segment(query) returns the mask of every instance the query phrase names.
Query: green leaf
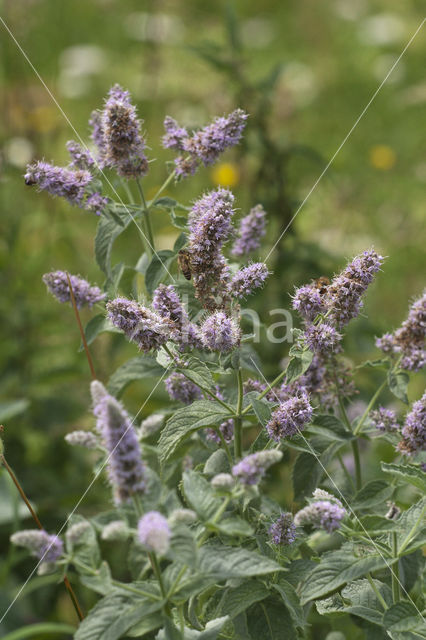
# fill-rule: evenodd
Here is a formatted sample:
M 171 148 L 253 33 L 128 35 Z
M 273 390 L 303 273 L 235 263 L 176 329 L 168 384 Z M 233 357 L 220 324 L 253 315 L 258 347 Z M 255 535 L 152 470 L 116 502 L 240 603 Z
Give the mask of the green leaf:
M 322 435 L 331 440 L 342 441 L 347 441 L 354 438 L 353 434 L 346 429 L 342 421 L 334 416 L 326 414 L 321 415 L 316 415 L 313 420 L 313 424 L 309 426 L 309 432 L 315 433 Z
M 426 474 L 418 467 L 414 465 L 400 465 L 381 462 L 382 470 L 404 480 L 419 489 L 422 493 L 426 493 Z
M 336 594 L 327 599 L 316 602 L 316 607 L 320 615 L 324 615 L 341 614 L 345 613 L 354 615 L 377 625 L 382 625 L 383 608 L 371 586 L 367 579 L 362 579 L 353 582 L 343 589 L 341 594 Z M 392 594 L 390 588 L 386 585 L 377 580 L 374 580 L 375 585 L 388 605 L 392 603 Z
M 302 589 L 301 598 L 301 604 L 303 605 L 312 600 L 320 598 L 336 590 L 345 584 L 363 576 L 368 573 L 385 567 L 393 563 L 393 560 L 386 561 L 383 557 L 373 554 L 363 557 L 358 558 L 352 555 L 348 548 L 343 548 L 337 551 L 326 552 L 322 557 L 320 564 L 308 575 Z
M 90 570 L 86 571 L 79 566 L 75 566 L 78 572 L 84 575 L 91 574 L 93 569 L 98 569 L 101 562 L 101 557 L 95 529 L 91 523 L 83 517 L 75 514 L 69 519 L 68 526 L 68 530 L 75 524 L 82 523 L 86 523 L 86 528 L 79 538 L 78 541 L 71 546 L 67 539 L 67 547 L 69 552 L 72 553 L 72 557 L 87 566 Z
M 424 510 L 426 507 L 426 497 L 413 505 L 401 514 L 398 520 L 400 531 L 398 534 L 398 548 L 405 554 L 409 554 L 426 544 L 426 531 L 424 515 Z
M 121 330 L 117 329 L 111 322 L 104 314 L 98 314 L 92 318 L 87 324 L 85 328 L 85 335 L 87 344 L 90 345 L 96 338 L 99 334 L 104 332 L 117 333 L 122 333 Z M 80 344 L 79 351 L 81 352 L 83 349 L 83 344 Z
M 388 374 L 388 385 L 390 390 L 397 398 L 401 400 L 406 404 L 408 404 L 407 389 L 409 381 L 409 375 L 404 371 L 399 371 L 395 372 L 391 370 Z
M 252 404 L 255 414 L 259 421 L 262 426 L 266 425 L 270 419 L 272 410 L 269 402 L 264 399 L 259 400 L 253 396 L 256 394 L 246 394 L 251 396 L 250 401 Z
M 228 458 L 224 449 L 216 449 L 206 461 L 204 467 L 204 474 L 211 476 L 216 475 L 220 473 L 228 473 L 230 470 L 230 466 Z
M 145 278 L 145 285 L 149 294 L 152 295 L 154 291 L 168 272 L 170 266 L 175 257 L 175 252 L 168 250 L 161 250 L 154 255 L 146 271 Z
M 112 594 L 104 597 L 91 609 L 88 615 L 81 623 L 74 637 L 77 640 L 117 640 L 123 636 L 129 629 L 142 620 L 148 615 L 161 609 L 161 601 L 154 602 L 143 598 L 130 598 L 128 594 L 126 596 L 121 594 Z
M 60 634 L 60 638 L 63 639 L 65 634 L 72 636 L 76 631 L 75 627 L 67 624 L 55 623 L 38 623 L 34 624 L 31 624 L 3 636 L 2 640 L 21 640 L 25 638 L 29 638 L 33 640 L 34 638 L 43 636 L 46 634 Z
M 248 626 L 250 633 L 250 637 L 254 640 L 284 640 L 297 640 L 298 635 L 295 629 L 289 612 L 285 606 L 280 602 L 269 599 L 254 606 L 247 614 Z
M 254 529 L 243 519 L 236 516 L 231 518 L 227 518 L 223 520 L 217 524 L 215 524 L 215 528 L 219 531 L 227 535 L 232 536 L 240 536 L 245 537 L 254 535 Z
M 258 575 L 262 575 L 283 570 L 281 566 L 272 560 L 256 553 L 242 548 L 225 546 L 218 543 L 211 543 L 203 546 L 200 551 L 200 570 L 220 581 L 230 578 L 235 578 L 250 577 Z
M 163 464 L 172 456 L 180 444 L 187 438 L 199 429 L 209 426 L 219 426 L 229 414 L 226 409 L 215 403 L 203 400 L 193 402 L 190 406 L 179 409 L 174 414 L 167 422 L 161 433 L 158 445 L 160 461 Z
M 126 633 L 127 636 L 140 638 L 149 632 L 158 629 L 163 623 L 163 616 L 160 612 L 156 612 L 146 616 L 138 623 L 129 629 Z
M 384 504 L 388 498 L 392 495 L 394 488 L 384 481 L 380 480 L 373 480 L 365 485 L 355 496 L 352 506 L 355 509 L 365 509 L 370 508 L 379 504 Z
M 197 631 L 189 629 L 185 629 L 184 640 L 215 640 L 222 629 L 228 620 L 228 615 L 223 617 L 219 618 L 209 621 L 203 631 Z
M 365 529 L 370 535 L 377 535 L 377 534 L 395 530 L 400 527 L 398 521 L 392 520 L 387 518 L 383 516 L 375 515 L 365 515 L 354 522 L 354 529 L 364 532 Z
M 292 474 L 294 497 L 295 502 L 301 502 L 305 496 L 311 495 L 315 488 L 317 487 L 322 474 L 322 468 L 318 461 L 319 460 L 309 453 L 303 452 L 297 457 Z
M 187 242 L 187 235 L 184 233 L 180 233 L 174 244 L 173 249 L 174 253 L 178 253 L 185 245 Z
M 386 629 L 391 632 L 420 631 L 425 631 L 421 617 L 415 606 L 409 602 L 398 602 L 385 611 L 383 615 L 383 623 Z
M 299 597 L 294 587 L 281 576 L 280 576 L 277 582 L 271 585 L 280 595 L 290 614 L 294 624 L 298 627 L 304 628 L 306 623 L 305 620 L 304 613 L 299 601 Z
M 203 478 L 200 474 L 192 470 L 183 473 L 183 493 L 187 502 L 196 512 L 202 520 L 206 521 L 213 517 L 223 500 L 216 495 L 209 482 Z
M 206 364 L 197 358 L 192 357 L 188 359 L 187 367 L 183 368 L 178 368 L 177 371 L 182 372 L 193 382 L 198 385 L 209 389 L 213 388 L 214 384 L 211 372 L 210 371 Z
M 159 365 L 154 358 L 146 355 L 142 356 L 138 356 L 127 361 L 113 373 L 108 382 L 107 388 L 112 395 L 119 397 L 126 387 L 133 381 L 148 378 L 160 377 L 164 372 L 164 368 Z
M 103 561 L 95 576 L 89 573 L 80 575 L 80 579 L 81 583 L 93 591 L 104 596 L 114 590 L 111 573 L 108 565 L 105 561 Z
M 291 357 L 288 363 L 286 370 L 286 383 L 289 384 L 297 379 L 306 372 L 312 362 L 313 354 L 310 350 L 300 350 L 292 348 L 290 352 Z
M 0 402 L 0 421 L 4 422 L 26 411 L 29 406 L 29 400 L 25 399 L 20 399 L 16 400 Z
M 188 565 L 189 567 L 196 568 L 198 561 L 198 551 L 194 535 L 188 527 L 182 524 L 172 526 L 172 534 L 170 544 L 170 551 L 174 561 L 180 565 Z
M 255 580 L 249 580 L 244 582 L 236 588 L 229 588 L 225 590 L 218 608 L 218 610 L 221 614 L 228 615 L 231 619 L 234 618 L 247 609 L 253 604 L 268 597 L 269 591 L 264 584 Z
M 113 245 L 118 236 L 127 228 L 131 221 L 130 215 L 119 223 L 118 219 L 102 216 L 99 221 L 95 239 L 95 255 L 96 261 L 100 268 L 107 276 L 111 276 L 111 254 Z

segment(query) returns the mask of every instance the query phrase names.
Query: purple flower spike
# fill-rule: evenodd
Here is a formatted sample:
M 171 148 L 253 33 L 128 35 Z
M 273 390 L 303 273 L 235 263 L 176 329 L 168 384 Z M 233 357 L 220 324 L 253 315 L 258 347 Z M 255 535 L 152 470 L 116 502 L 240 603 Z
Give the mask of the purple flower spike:
M 339 500 L 327 492 L 316 489 L 313 495 L 315 499 L 306 507 L 296 513 L 294 519 L 294 523 L 298 526 L 310 525 L 317 529 L 321 528 L 330 533 L 339 528 L 342 520 L 346 516 L 346 511 Z M 317 500 L 316 498 L 324 498 L 329 498 Z
M 89 282 L 75 275 L 70 275 L 70 279 L 76 303 L 77 308 L 82 308 L 85 304 L 91 307 L 95 304 L 105 299 L 106 295 L 102 293 L 100 289 L 96 286 L 91 286 Z M 65 271 L 55 271 L 43 275 L 42 280 L 47 287 L 51 294 L 55 296 L 59 302 L 64 303 L 71 301 L 68 279 Z
M 123 298 L 117 298 L 112 301 L 107 303 L 107 308 L 108 316 L 113 325 L 121 329 L 130 341 L 135 342 L 142 351 L 158 350 L 164 344 L 174 335 L 172 323 L 158 315 L 149 309 L 140 305 L 136 301 Z
M 171 399 L 182 402 L 183 404 L 190 405 L 193 401 L 202 397 L 202 393 L 199 387 L 194 383 L 189 380 L 181 373 L 172 373 L 165 381 L 166 389 Z
M 232 295 L 238 298 L 243 298 L 251 294 L 256 289 L 262 286 L 269 274 L 266 264 L 262 263 L 253 263 L 242 269 L 235 274 L 231 280 L 230 287 Z
M 271 526 L 268 531 L 272 542 L 276 545 L 288 545 L 293 543 L 296 538 L 296 527 L 294 523 L 292 514 L 287 512 L 288 513 L 282 513 L 279 517 Z
M 85 209 L 89 210 L 99 216 L 103 213 L 109 202 L 108 197 L 103 197 L 100 193 L 96 192 L 87 196 L 85 203 Z
M 240 109 L 237 109 L 225 117 L 218 117 L 213 122 L 194 134 L 192 138 L 184 141 L 183 147 L 186 152 L 199 158 L 205 166 L 211 165 L 216 161 L 220 154 L 228 148 L 234 146 L 239 143 L 248 117 L 246 113 Z
M 202 347 L 198 328 L 194 323 L 190 322 L 188 315 L 173 285 L 168 285 L 160 284 L 154 292 L 153 297 L 153 307 L 162 318 L 168 319 L 173 322 L 176 328 L 176 334 L 175 339 L 182 350 L 189 346 L 196 347 Z
M 120 176 L 126 178 L 136 178 L 146 175 L 148 171 L 148 162 L 144 152 L 145 144 L 141 134 L 141 124 L 137 118 L 136 110 L 130 101 L 130 95 L 128 91 L 124 91 L 119 85 L 115 85 L 109 92 L 102 115 L 101 129 L 96 132 L 98 136 L 102 130 L 103 139 L 104 159 L 105 165 L 115 168 Z
M 395 431 L 399 429 L 399 425 L 397 420 L 395 411 L 381 407 L 379 409 L 370 412 L 370 418 L 374 425 L 377 429 L 383 432 L 391 432 Z
M 318 325 L 310 325 L 306 330 L 304 335 L 306 343 L 310 350 L 324 354 L 338 350 L 339 344 L 342 337 L 333 326 L 326 323 L 322 323 Z
M 66 143 L 66 147 L 71 158 L 70 166 L 77 169 L 88 170 L 92 168 L 95 164 L 95 161 L 91 154 L 89 150 L 84 148 L 78 143 L 72 140 Z
M 296 289 L 292 303 L 293 308 L 299 313 L 304 320 L 313 321 L 317 315 L 324 312 L 325 308 L 322 296 L 317 287 L 313 284 L 308 284 Z
M 300 431 L 311 421 L 313 410 L 309 402 L 308 396 L 302 392 L 299 397 L 294 397 L 280 404 L 278 408 L 274 411 L 269 421 L 266 425 L 266 429 L 269 436 L 277 442 L 286 437 L 291 437 Z
M 127 501 L 135 494 L 144 493 L 146 487 L 145 476 L 145 470 L 142 459 L 140 446 L 133 423 L 121 403 L 108 393 L 99 381 L 93 381 L 91 387 L 92 396 L 94 403 L 93 412 L 97 420 L 97 429 L 101 436 L 104 445 L 108 452 L 108 475 L 113 489 L 115 502 L 119 504 Z
M 170 116 L 166 116 L 164 123 L 164 128 L 166 132 L 162 139 L 162 144 L 164 148 L 170 148 L 175 150 L 182 151 L 183 149 L 183 141 L 189 137 L 187 130 L 184 128 L 179 126 L 177 122 L 172 118 Z
M 204 346 L 208 349 L 225 353 L 230 351 L 239 345 L 241 334 L 239 326 L 235 319 L 228 317 L 224 312 L 218 311 L 207 317 L 201 328 L 201 339 Z
M 239 480 L 242 484 L 250 486 L 258 484 L 265 475 L 268 468 L 282 459 L 282 452 L 274 449 L 258 452 L 248 455 L 235 465 L 232 467 L 232 475 Z
M 139 520 L 138 527 L 138 536 L 139 540 L 149 551 L 154 552 L 160 555 L 164 555 L 168 550 L 170 546 L 171 531 L 167 520 L 163 515 L 156 511 L 149 511 Z
M 28 166 L 25 176 L 25 182 L 28 186 L 37 185 L 40 190 L 44 190 L 53 196 L 63 197 L 73 205 L 82 207 L 86 188 L 92 180 L 91 174 L 86 170 L 75 170 L 51 165 L 45 162 L 37 162 Z
M 259 248 L 261 239 L 266 234 L 266 212 L 260 204 L 251 209 L 248 215 L 242 218 L 240 222 L 240 226 L 238 232 L 238 236 L 233 245 L 231 253 L 235 256 L 240 257 L 254 251 Z
M 402 439 L 398 446 L 399 451 L 406 454 L 411 455 L 415 454 L 417 452 L 426 450 L 426 391 L 421 399 L 417 401 L 413 404 L 411 412 L 406 416 L 405 423 L 402 429 Z
M 49 534 L 44 530 L 22 530 L 13 534 L 10 539 L 13 544 L 27 548 L 34 556 L 46 563 L 53 563 L 57 561 L 63 553 L 63 542 L 58 536 Z

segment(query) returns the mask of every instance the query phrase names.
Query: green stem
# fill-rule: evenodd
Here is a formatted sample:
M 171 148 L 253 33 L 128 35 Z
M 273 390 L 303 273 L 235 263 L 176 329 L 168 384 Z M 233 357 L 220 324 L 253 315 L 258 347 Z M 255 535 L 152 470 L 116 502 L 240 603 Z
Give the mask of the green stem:
M 391 569 L 392 589 L 393 600 L 395 604 L 401 599 L 400 587 L 399 570 L 398 549 L 397 536 L 397 532 L 392 532 L 392 547 L 393 557 L 397 559 L 394 565 Z
M 272 381 L 262 393 L 258 396 L 258 400 L 260 400 L 264 397 L 270 392 L 272 388 L 282 380 L 286 373 L 286 371 L 283 371 Z M 250 403 L 246 408 L 242 410 L 241 414 L 242 416 L 244 415 L 253 408 L 252 404 Z
M 213 517 L 209 522 L 213 525 L 216 524 L 225 511 L 232 497 L 227 496 L 218 509 Z M 205 531 L 202 535 L 200 539 L 197 543 L 197 548 L 201 547 L 205 540 L 209 537 L 210 533 L 209 531 Z
M 243 386 L 241 368 L 238 368 L 237 376 L 238 388 L 238 396 L 236 413 L 236 417 L 234 423 L 234 455 L 236 460 L 242 457 L 242 417 L 243 391 Z
M 143 214 L 146 226 L 148 237 L 148 242 L 150 249 L 151 256 L 155 251 L 155 245 L 153 232 L 149 213 L 149 209 L 147 206 L 142 186 L 139 179 L 137 179 L 136 182 L 139 193 L 140 194 L 143 208 Z
M 384 610 L 388 610 L 388 607 L 380 592 L 375 584 L 373 579 L 370 573 L 367 573 L 367 578 L 374 592 L 382 606 Z
M 351 443 L 354 461 L 355 467 L 355 473 L 356 487 L 358 491 L 361 489 L 362 483 L 361 467 L 359 449 L 358 443 L 355 439 Z
M 148 208 L 149 208 L 155 204 L 159 196 L 167 187 L 175 177 L 176 175 L 176 170 L 174 170 L 168 177 L 158 190 L 153 198 L 150 202 Z
M 376 391 L 372 397 L 354 432 L 354 436 L 359 434 L 366 419 L 368 415 L 387 383 L 387 380 L 385 379 Z

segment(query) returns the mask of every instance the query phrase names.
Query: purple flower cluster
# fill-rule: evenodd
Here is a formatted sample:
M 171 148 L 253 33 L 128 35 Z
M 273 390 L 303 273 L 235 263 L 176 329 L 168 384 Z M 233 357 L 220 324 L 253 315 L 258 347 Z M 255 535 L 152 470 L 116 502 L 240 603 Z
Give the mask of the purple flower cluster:
M 426 290 L 421 297 L 414 302 L 409 311 L 408 317 L 397 330 L 393 334 L 387 333 L 376 340 L 376 346 L 382 350 L 385 354 L 401 354 L 402 358 L 400 364 L 401 368 L 411 371 L 418 371 L 424 367 L 426 363 L 426 351 L 425 347 L 426 331 Z
M 254 251 L 260 247 L 260 241 L 266 232 L 266 212 L 260 204 L 251 209 L 248 215 L 247 215 L 241 219 L 237 237 L 233 245 L 231 252 L 235 257 L 240 257 Z
M 85 202 L 85 209 L 89 210 L 99 216 L 103 213 L 109 202 L 109 198 L 102 196 L 99 192 L 95 192 L 87 195 Z
M 91 390 L 93 401 L 93 412 L 97 420 L 97 429 L 101 436 L 104 445 L 108 452 L 108 475 L 113 489 L 115 501 L 118 504 L 128 501 L 132 495 L 144 492 L 146 487 L 144 466 L 142 460 L 140 447 L 136 432 L 131 420 L 121 403 L 108 393 L 100 382 L 96 380 L 91 383 Z
M 413 404 L 411 412 L 407 414 L 404 425 L 402 429 L 402 439 L 398 445 L 398 449 L 403 453 L 410 455 L 414 454 L 417 452 L 426 450 L 426 391 L 421 399 L 417 401 Z
M 340 327 L 346 325 L 349 321 L 357 316 L 362 306 L 362 296 L 366 291 L 369 284 L 373 281 L 375 274 L 379 271 L 383 261 L 383 257 L 379 255 L 373 250 L 368 250 L 355 257 L 339 275 L 335 277 L 326 289 L 324 296 L 324 300 L 326 308 L 329 313 L 328 320 Z
M 292 302 L 293 307 L 301 316 L 305 321 L 312 322 L 318 314 L 325 312 L 325 306 L 320 292 L 314 284 L 308 284 L 296 289 Z
M 163 555 L 167 552 L 170 546 L 171 531 L 167 520 L 162 514 L 157 511 L 149 511 L 141 517 L 138 523 L 138 539 L 146 547 L 148 551 Z
M 181 349 L 185 349 L 187 346 L 200 347 L 201 345 L 198 328 L 194 323 L 190 322 L 188 315 L 173 285 L 167 286 L 161 283 L 154 292 L 153 297 L 153 307 L 162 318 L 166 318 L 173 322 L 176 328 L 175 340 L 179 345 Z
M 299 395 L 280 403 L 279 407 L 274 411 L 269 421 L 266 425 L 268 436 L 277 442 L 286 437 L 291 437 L 303 429 L 307 423 L 311 421 L 313 410 L 309 402 L 307 394 L 303 392 Z
M 187 405 L 192 403 L 193 401 L 202 397 L 202 393 L 200 389 L 196 384 L 189 380 L 181 373 L 172 373 L 165 381 L 166 389 L 171 399 L 182 402 L 182 403 Z
M 201 327 L 201 339 L 204 346 L 208 349 L 225 353 L 230 351 L 240 344 L 241 332 L 236 320 L 228 316 L 223 311 L 217 311 L 206 318 Z
M 167 116 L 164 122 L 165 132 L 163 139 L 163 146 L 181 152 L 179 156 L 175 159 L 176 175 L 182 177 L 194 174 L 200 164 L 207 166 L 213 164 L 222 152 L 229 147 L 236 145 L 240 140 L 248 116 L 241 109 L 237 109 L 227 116 L 217 118 L 210 124 L 190 136 L 185 128 L 179 126 L 173 118 Z
M 84 198 L 86 189 L 92 180 L 91 174 L 86 170 L 74 170 L 67 168 L 54 166 L 45 162 L 40 161 L 27 166 L 27 172 L 25 175 L 25 182 L 27 186 L 37 185 L 40 190 L 44 190 L 54 196 L 63 197 L 72 204 L 80 207 L 84 207 Z
M 10 539 L 13 544 L 27 548 L 34 556 L 46 563 L 54 563 L 60 558 L 63 553 L 63 545 L 62 541 L 58 536 L 49 534 L 44 530 L 22 530 L 13 534 Z
M 188 223 L 190 232 L 189 237 L 188 248 L 196 296 L 206 309 L 213 310 L 224 304 L 228 297 L 229 275 L 229 268 L 222 254 L 221 250 L 229 235 L 232 227 L 231 219 L 234 212 L 232 207 L 234 202 L 234 197 L 231 192 L 225 189 L 220 188 L 206 194 L 195 203 L 188 217 Z
M 257 485 L 265 475 L 268 468 L 282 459 L 282 452 L 273 449 L 271 450 L 266 450 L 250 454 L 232 467 L 232 475 L 245 485 Z
M 91 169 L 95 165 L 95 161 L 92 155 L 89 150 L 84 148 L 78 143 L 72 140 L 66 143 L 66 147 L 70 156 L 71 160 L 70 165 L 73 168 L 83 170 L 87 170 Z
M 399 425 L 397 419 L 395 411 L 383 407 L 379 407 L 379 409 L 370 412 L 370 418 L 375 427 L 379 430 L 383 432 L 393 432 L 399 429 Z
M 137 178 L 145 175 L 148 171 L 148 162 L 144 152 L 145 148 L 145 143 L 141 134 L 141 124 L 138 120 L 135 107 L 131 104 L 129 92 L 124 90 L 117 84 L 110 89 L 101 118 L 101 122 L 96 118 L 91 120 L 95 126 L 93 134 L 93 139 L 100 142 L 98 149 L 104 166 L 113 167 L 122 178 Z
M 271 526 L 268 531 L 272 542 L 276 545 L 288 545 L 293 543 L 296 538 L 296 527 L 294 523 L 292 514 L 287 512 L 288 513 L 282 513 L 279 517 Z
M 89 282 L 75 275 L 70 275 L 70 279 L 72 288 L 76 303 L 77 309 L 87 304 L 90 308 L 95 304 L 105 299 L 105 296 L 97 286 L 91 286 Z M 51 294 L 55 296 L 59 302 L 64 303 L 69 302 L 71 299 L 68 280 L 66 272 L 62 271 L 55 271 L 43 275 L 42 279 Z
M 251 294 L 256 289 L 262 286 L 269 274 L 266 264 L 262 263 L 253 263 L 238 271 L 231 279 L 230 288 L 231 293 L 234 297 L 243 298 Z
M 313 324 L 310 325 L 306 328 L 304 336 L 306 344 L 312 351 L 316 352 L 325 353 L 336 352 L 340 347 L 339 343 L 342 337 L 333 326 L 324 322 L 317 325 Z
M 124 298 L 117 298 L 107 303 L 107 308 L 108 316 L 114 326 L 122 330 L 129 340 L 136 343 L 140 350 L 147 352 L 152 349 L 157 350 L 171 338 L 174 336 L 173 325 L 170 321 L 162 317 L 151 310 L 139 304 L 135 301 Z
M 339 528 L 342 520 L 346 516 L 346 511 L 339 500 L 327 492 L 316 490 L 314 493 L 314 500 L 313 502 L 296 513 L 294 519 L 294 523 L 298 526 L 310 525 L 316 528 L 321 528 L 330 533 Z M 328 498 L 319 500 L 315 498 Z

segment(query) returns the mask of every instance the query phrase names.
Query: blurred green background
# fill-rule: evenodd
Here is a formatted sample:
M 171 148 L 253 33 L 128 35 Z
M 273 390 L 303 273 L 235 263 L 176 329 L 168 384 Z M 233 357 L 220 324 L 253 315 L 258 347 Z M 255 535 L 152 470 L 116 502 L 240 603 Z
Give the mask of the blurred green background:
M 91 480 L 90 457 L 65 445 L 63 436 L 74 427 L 91 425 L 88 388 L 89 373 L 83 353 L 78 353 L 79 339 L 72 310 L 47 295 L 40 276 L 51 269 L 66 269 L 101 285 L 103 278 L 92 257 L 96 217 L 26 187 L 22 179 L 26 163 L 41 158 L 63 166 L 68 160 L 64 142 L 76 137 L 69 123 L 88 142 L 88 119 L 115 81 L 129 89 L 142 117 L 153 163 L 145 184 L 150 198 L 166 176 L 164 162 L 173 156 L 161 148 L 162 122 L 166 113 L 188 126 L 199 126 L 239 105 L 251 114 L 244 144 L 222 156 L 221 163 L 168 190 L 167 194 L 187 204 L 204 190 L 224 183 L 233 189 L 242 212 L 261 200 L 271 217 L 264 253 L 268 252 L 335 152 L 423 19 L 421 1 L 375 0 L 276 0 L 227 2 L 107 0 L 0 0 L 0 14 L 69 119 L 68 123 L 6 29 L 0 23 L 1 124 L 0 188 L 1 208 L 1 312 L 2 316 L 0 418 L 5 425 L 6 454 L 48 529 L 57 529 Z M 274 275 L 269 286 L 250 303 L 268 324 L 267 308 L 289 307 L 288 291 L 311 278 L 334 273 L 351 255 L 372 245 L 388 258 L 366 301 L 365 315 L 350 329 L 347 343 L 350 356 L 357 362 L 376 355 L 373 337 L 398 325 L 405 316 L 409 301 L 423 289 L 426 161 L 421 142 L 426 94 L 424 71 L 425 35 L 424 26 L 269 259 Z M 19 507 L 4 472 L 0 476 L 0 537 L 4 553 L 0 576 L 0 614 L 34 566 L 24 553 L 9 549 L 8 536 L 17 526 L 33 526 Z M 2 623 L 5 631 L 36 620 L 75 621 L 65 595 L 44 577 L 36 577 Z M 91 348 L 99 377 L 103 380 L 135 351 L 116 336 L 104 335 Z M 114 248 L 114 256 L 138 258 L 139 246 L 135 228 L 130 227 Z M 176 234 L 164 214 L 153 220 L 159 248 L 170 248 Z M 272 375 L 288 349 L 264 344 L 260 350 L 267 375 Z M 155 382 L 135 383 L 124 396 L 130 409 L 136 411 Z M 103 483 L 98 481 L 79 508 L 85 514 L 107 501 Z M 143 416 L 162 405 L 167 396 L 160 389 L 145 407 Z M 410 388 L 411 400 L 421 393 L 422 381 L 417 375 Z M 364 380 L 367 394 L 372 381 Z M 83 312 L 85 323 L 92 314 Z

